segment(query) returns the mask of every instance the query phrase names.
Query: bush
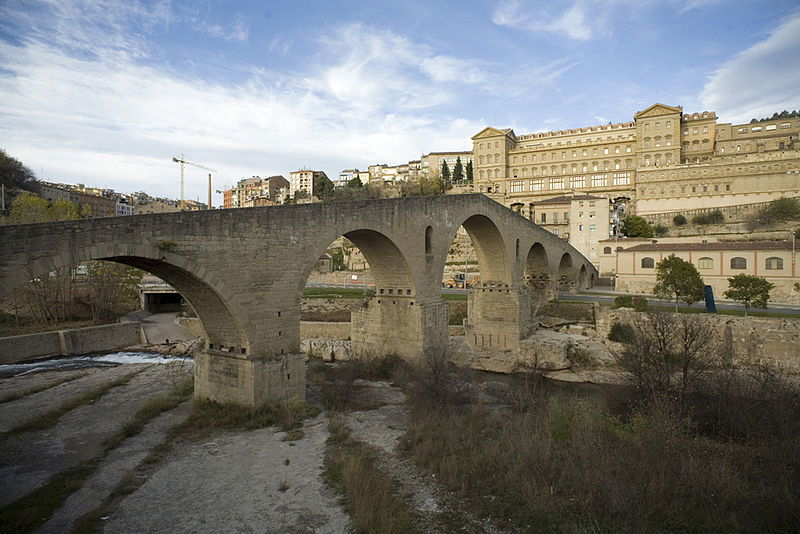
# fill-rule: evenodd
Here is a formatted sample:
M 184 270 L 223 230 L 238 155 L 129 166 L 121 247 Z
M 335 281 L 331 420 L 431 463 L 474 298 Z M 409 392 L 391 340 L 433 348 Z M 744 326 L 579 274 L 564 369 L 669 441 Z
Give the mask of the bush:
M 647 311 L 648 306 L 648 302 L 646 298 L 638 296 L 634 296 L 632 300 L 632 304 L 635 311 L 639 312 L 643 312 Z
M 630 343 L 634 338 L 634 330 L 632 326 L 622 323 L 614 322 L 611 327 L 607 338 L 611 341 L 622 343 Z
M 654 228 L 654 232 L 655 236 L 661 237 L 666 235 L 668 232 L 668 228 L 665 226 L 660 224 L 656 224 Z
M 754 215 L 748 222 L 748 228 L 751 230 L 764 226 L 768 226 L 774 223 L 800 219 L 800 198 L 788 198 L 782 197 L 773 201 L 767 206 Z
M 623 307 L 628 308 L 633 308 L 633 297 L 629 295 L 619 295 L 615 297 L 614 303 L 614 307 L 617 308 Z
M 717 224 L 723 222 L 725 218 L 723 213 L 718 209 L 709 213 L 708 216 L 709 224 Z
M 687 220 L 685 216 L 681 214 L 679 214 L 673 217 L 673 224 L 676 226 L 681 226 L 686 225 L 688 221 Z

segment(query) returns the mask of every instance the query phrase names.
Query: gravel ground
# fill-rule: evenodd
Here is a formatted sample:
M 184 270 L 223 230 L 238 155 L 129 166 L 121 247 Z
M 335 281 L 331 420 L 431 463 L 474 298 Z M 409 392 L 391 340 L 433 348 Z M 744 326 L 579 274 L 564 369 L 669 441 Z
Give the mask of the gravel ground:
M 140 488 L 122 501 L 109 515 L 103 531 L 111 533 L 148 532 L 231 532 L 264 533 L 345 533 L 350 531 L 349 518 L 333 493 L 324 483 L 322 476 L 325 442 L 328 436 L 326 416 L 321 415 L 303 425 L 304 437 L 295 441 L 283 441 L 287 434 L 270 428 L 244 432 L 232 432 L 203 441 L 178 443 L 170 455 Z

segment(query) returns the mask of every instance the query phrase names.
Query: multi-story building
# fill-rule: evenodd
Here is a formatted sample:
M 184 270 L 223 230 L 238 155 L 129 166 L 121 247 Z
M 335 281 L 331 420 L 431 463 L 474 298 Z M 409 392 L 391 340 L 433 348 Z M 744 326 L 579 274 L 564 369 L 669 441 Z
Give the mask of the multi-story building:
M 116 206 L 116 215 L 123 216 L 134 215 L 135 211 L 135 207 L 129 202 L 127 198 L 118 198 Z
M 718 123 L 714 112 L 684 114 L 680 107 L 655 104 L 635 114 L 633 122 L 628 122 L 522 135 L 518 136 L 510 129 L 485 128 L 473 137 L 474 171 L 475 190 L 485 193 L 508 206 L 522 204 L 524 213 L 529 216 L 530 206 L 541 200 L 574 191 L 611 198 L 630 198 L 637 214 L 643 215 L 687 209 L 710 208 L 767 201 L 783 196 L 800 196 L 800 181 L 797 176 L 800 165 L 800 118 L 770 120 L 751 124 Z
M 451 175 L 459 158 L 465 173 L 468 162 L 473 160 L 473 151 L 456 151 L 454 152 L 431 152 L 422 156 L 420 162 L 420 172 L 427 175 L 431 173 L 440 172 L 444 162 L 447 163 Z
M 356 168 L 352 169 L 345 169 L 340 172 L 338 180 L 333 183 L 337 187 L 345 187 L 352 179 L 358 178 L 362 185 L 369 183 L 369 171 L 362 171 Z
M 565 195 L 537 202 L 532 207 L 531 216 L 533 221 L 558 237 L 566 240 L 593 263 L 598 270 L 600 266 L 601 241 L 616 235 L 619 211 L 622 207 L 605 197 L 583 194 L 585 195 Z
M 456 162 L 460 159 L 466 178 L 466 172 L 467 164 L 473 160 L 471 151 L 456 151 L 454 152 L 434 152 L 423 154 L 419 160 L 412 160 L 407 163 L 391 166 L 384 163 L 370 165 L 366 173 L 357 169 L 346 169 L 341 172 L 339 182 L 343 182 L 346 176 L 352 178 L 357 171 L 363 183 L 377 183 L 388 185 L 414 180 L 421 176 L 429 176 L 440 172 L 444 162 L 446 161 L 452 175 Z
M 274 203 L 278 202 L 276 200 L 278 189 L 289 187 L 289 181 L 279 174 L 268 178 L 263 178 L 256 176 L 239 180 L 235 186 L 230 189 L 223 190 L 223 208 L 251 207 L 257 205 L 270 205 L 272 204 L 259 201 L 256 199 L 266 199 Z
M 302 169 L 290 172 L 289 187 L 289 196 L 292 197 L 298 192 L 302 192 L 311 197 L 316 194 L 315 187 L 316 180 L 323 177 L 327 179 L 327 174 L 323 171 L 319 171 Z

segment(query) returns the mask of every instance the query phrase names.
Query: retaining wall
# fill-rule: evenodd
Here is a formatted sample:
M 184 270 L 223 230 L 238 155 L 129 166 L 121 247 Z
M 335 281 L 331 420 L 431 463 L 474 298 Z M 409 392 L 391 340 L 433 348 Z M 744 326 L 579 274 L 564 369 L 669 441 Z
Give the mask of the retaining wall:
M 66 330 L 6 337 L 0 338 L 0 364 L 7 364 L 24 362 L 46 357 L 78 355 L 95 352 L 110 351 L 141 343 L 141 327 L 139 322 L 130 322 Z
M 800 319 L 764 317 L 739 317 L 710 314 L 700 316 L 717 334 L 721 342 L 730 347 L 734 361 L 769 362 L 786 371 L 800 374 Z M 616 322 L 629 324 L 636 319 L 642 317 L 642 313 L 627 309 L 609 309 L 595 305 L 596 328 L 598 336 L 607 337 L 612 324 Z

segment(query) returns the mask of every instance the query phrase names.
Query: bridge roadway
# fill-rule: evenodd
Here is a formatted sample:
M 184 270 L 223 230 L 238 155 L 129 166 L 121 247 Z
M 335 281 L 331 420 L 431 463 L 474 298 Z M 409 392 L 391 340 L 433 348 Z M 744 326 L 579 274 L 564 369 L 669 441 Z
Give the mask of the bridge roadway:
M 535 326 L 532 316 L 535 300 L 552 297 L 556 289 L 570 291 L 591 288 L 598 274 L 590 262 L 566 242 L 483 195 L 473 194 L 142 215 L 0 227 L 0 299 L 9 295 L 13 289 L 57 269 L 96 259 L 115 261 L 142 269 L 168 282 L 192 304 L 204 326 L 207 342 L 195 365 L 195 393 L 196 397 L 253 406 L 267 401 L 304 397 L 304 360 L 299 348 L 300 299 L 309 275 L 319 257 L 335 239 L 343 235 L 359 247 L 370 264 L 375 282 L 375 294 L 365 306 L 353 313 L 353 350 L 358 354 L 395 353 L 411 359 L 426 351 L 447 348 L 447 308 L 441 296 L 441 281 L 448 252 L 460 225 L 469 233 L 479 262 L 481 284 L 470 292 L 466 331 L 468 342 L 478 351 L 514 351 Z

